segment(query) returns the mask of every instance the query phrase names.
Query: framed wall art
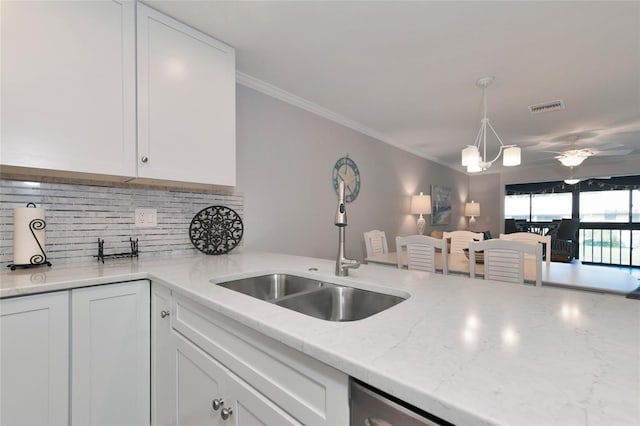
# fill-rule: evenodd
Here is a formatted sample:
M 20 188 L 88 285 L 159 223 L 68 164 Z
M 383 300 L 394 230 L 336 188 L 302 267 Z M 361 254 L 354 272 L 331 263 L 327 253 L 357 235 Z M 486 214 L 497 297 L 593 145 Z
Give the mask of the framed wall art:
M 437 185 L 431 185 L 431 194 L 432 206 L 431 225 L 446 225 L 450 223 L 452 212 L 451 196 L 452 192 L 451 188 Z

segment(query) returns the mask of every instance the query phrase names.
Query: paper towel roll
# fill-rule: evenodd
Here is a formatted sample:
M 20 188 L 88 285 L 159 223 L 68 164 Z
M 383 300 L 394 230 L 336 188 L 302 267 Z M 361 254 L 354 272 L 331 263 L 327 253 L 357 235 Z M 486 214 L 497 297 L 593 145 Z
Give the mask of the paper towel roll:
M 14 208 L 14 262 L 16 265 L 29 264 L 39 264 L 45 261 L 44 249 L 45 245 L 45 209 L 35 207 L 35 204 L 29 202 L 28 206 L 33 205 L 34 207 Z M 34 233 L 37 239 L 37 242 L 31 231 L 30 224 L 34 221 L 32 227 Z

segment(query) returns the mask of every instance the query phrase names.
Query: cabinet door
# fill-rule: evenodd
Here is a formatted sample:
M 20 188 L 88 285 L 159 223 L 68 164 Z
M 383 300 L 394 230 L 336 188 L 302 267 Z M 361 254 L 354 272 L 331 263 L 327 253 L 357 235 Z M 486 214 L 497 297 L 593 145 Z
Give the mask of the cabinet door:
M 0 424 L 16 426 L 23 425 L 68 425 L 68 382 L 69 378 L 68 361 L 68 346 L 69 342 L 68 323 L 68 292 L 60 292 L 0 300 Z
M 299 425 L 301 424 L 287 414 L 264 396 L 245 382 L 230 373 L 228 388 L 228 393 L 233 404 L 233 411 L 228 419 L 233 419 L 231 424 L 239 426 L 248 426 L 265 425 L 272 426 Z
M 221 365 L 216 362 L 195 346 L 176 335 L 173 355 L 175 360 L 176 386 L 175 410 L 177 420 L 176 424 L 180 426 L 199 426 L 204 425 L 213 426 L 226 424 L 220 415 L 221 409 L 229 404 L 225 394 L 225 387 L 226 373 Z M 214 399 L 221 402 L 221 407 L 214 409 L 213 405 Z
M 171 329 L 171 314 L 170 310 L 171 302 L 171 292 L 166 288 L 152 283 L 151 316 L 151 346 L 152 350 L 151 357 L 151 400 L 152 424 L 156 426 L 174 426 L 176 422 L 176 415 L 175 402 L 176 398 L 175 349 L 175 338 Z
M 0 1 L 1 29 L 1 89 L 2 96 L 0 161 L 5 165 L 126 176 L 135 176 L 135 162 L 135 10 L 133 1 L 38 1 Z
M 148 281 L 136 281 L 76 289 L 71 291 L 72 315 L 71 323 L 72 337 L 71 353 L 72 364 L 71 411 L 72 425 L 109 425 L 150 424 L 150 287 Z
M 216 40 L 138 2 L 137 10 L 138 86 L 138 177 L 231 186 L 235 185 L 235 53 L 234 49 Z

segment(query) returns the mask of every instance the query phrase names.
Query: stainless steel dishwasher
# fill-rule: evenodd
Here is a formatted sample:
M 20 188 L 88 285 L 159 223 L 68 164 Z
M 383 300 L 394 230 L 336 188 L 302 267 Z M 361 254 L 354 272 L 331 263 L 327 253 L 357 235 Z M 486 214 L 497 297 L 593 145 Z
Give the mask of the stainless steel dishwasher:
M 447 422 L 401 401 L 355 379 L 351 379 L 350 390 L 350 426 L 433 426 L 452 425 Z

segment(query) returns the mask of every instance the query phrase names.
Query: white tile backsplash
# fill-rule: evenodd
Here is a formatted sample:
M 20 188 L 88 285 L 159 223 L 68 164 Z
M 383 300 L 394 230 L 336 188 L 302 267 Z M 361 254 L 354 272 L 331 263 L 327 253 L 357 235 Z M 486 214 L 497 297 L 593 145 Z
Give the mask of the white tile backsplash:
M 53 264 L 92 260 L 97 253 L 97 238 L 105 239 L 105 254 L 129 251 L 129 237 L 138 238 L 140 256 L 195 253 L 196 251 L 189 238 L 188 231 L 192 219 L 201 209 L 214 205 L 223 205 L 234 210 L 244 219 L 244 197 L 240 194 L 226 195 L 116 184 L 109 185 L 36 182 L 2 179 L 0 183 L 0 266 L 4 267 L 13 262 L 13 209 L 32 202 L 46 210 L 46 243 L 45 250 L 48 258 Z M 157 210 L 157 226 L 145 228 L 135 226 L 134 213 L 136 208 L 152 208 Z

